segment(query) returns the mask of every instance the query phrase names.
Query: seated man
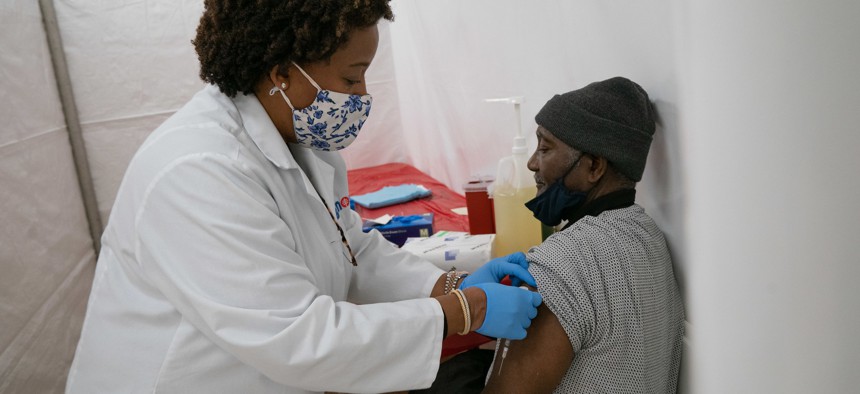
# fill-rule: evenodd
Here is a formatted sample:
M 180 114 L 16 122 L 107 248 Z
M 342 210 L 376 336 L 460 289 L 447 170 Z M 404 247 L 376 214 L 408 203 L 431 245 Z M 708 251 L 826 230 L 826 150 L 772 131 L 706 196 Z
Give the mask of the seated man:
M 563 228 L 528 253 L 530 268 L 544 301 L 524 340 L 499 344 L 485 392 L 639 393 L 675 393 L 682 348 L 684 311 L 664 236 L 655 223 L 634 200 L 636 182 L 641 179 L 655 126 L 652 105 L 646 93 L 639 85 L 618 76 L 553 98 L 536 115 L 538 148 L 529 161 L 529 169 L 535 172 L 539 196 L 526 204 L 545 225 L 555 226 L 566 220 Z

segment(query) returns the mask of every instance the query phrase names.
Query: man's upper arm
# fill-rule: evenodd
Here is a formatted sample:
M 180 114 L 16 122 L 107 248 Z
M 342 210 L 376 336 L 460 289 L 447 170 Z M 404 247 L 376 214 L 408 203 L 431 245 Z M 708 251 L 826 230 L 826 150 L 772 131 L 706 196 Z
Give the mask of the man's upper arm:
M 504 341 L 496 353 L 491 374 L 484 392 L 491 393 L 548 393 L 553 391 L 564 377 L 574 357 L 573 349 L 568 336 L 556 317 L 546 305 L 541 305 L 538 310 L 538 314 L 527 331 L 527 337 L 522 340 L 512 340 L 504 362 L 502 358 Z

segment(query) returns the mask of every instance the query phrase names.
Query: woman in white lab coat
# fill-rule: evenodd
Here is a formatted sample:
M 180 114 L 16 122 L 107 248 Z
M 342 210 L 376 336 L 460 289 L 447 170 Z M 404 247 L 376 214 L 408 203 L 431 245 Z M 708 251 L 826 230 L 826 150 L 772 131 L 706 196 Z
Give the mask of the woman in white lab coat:
M 444 336 L 474 331 L 495 337 L 522 338 L 541 300 L 537 294 L 497 283 L 507 273 L 534 286 L 522 255 L 493 260 L 470 276 L 445 272 L 392 246 L 375 232 L 363 234 L 359 216 L 349 208 L 345 165 L 336 150 L 346 147 L 357 135 L 372 105 L 363 77 L 375 54 L 378 41 L 377 21 L 393 18 L 387 0 L 207 0 L 194 43 L 201 63 L 201 77 L 209 84 L 145 140 L 126 171 L 103 240 L 84 326 L 67 384 L 68 393 L 122 392 L 291 393 L 323 391 L 378 392 L 428 387 L 436 375 Z

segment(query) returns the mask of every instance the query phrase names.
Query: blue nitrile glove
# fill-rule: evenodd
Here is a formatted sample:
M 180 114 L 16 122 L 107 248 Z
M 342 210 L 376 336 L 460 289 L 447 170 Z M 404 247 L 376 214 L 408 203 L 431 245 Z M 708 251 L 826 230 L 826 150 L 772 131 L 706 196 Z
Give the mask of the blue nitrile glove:
M 464 289 L 482 283 L 499 283 L 506 275 L 510 275 L 514 287 L 520 286 L 523 282 L 533 287 L 537 287 L 536 282 L 532 275 L 528 272 L 528 262 L 525 256 L 522 252 L 518 252 L 491 260 L 463 279 L 460 285 L 460 289 Z
M 494 283 L 481 283 L 473 286 L 485 291 L 487 301 L 486 313 L 482 325 L 475 331 L 483 335 L 497 338 L 522 339 L 526 337 L 526 330 L 530 325 L 532 320 L 537 314 L 537 308 L 542 302 L 542 298 L 539 293 L 526 290 L 521 288 Z

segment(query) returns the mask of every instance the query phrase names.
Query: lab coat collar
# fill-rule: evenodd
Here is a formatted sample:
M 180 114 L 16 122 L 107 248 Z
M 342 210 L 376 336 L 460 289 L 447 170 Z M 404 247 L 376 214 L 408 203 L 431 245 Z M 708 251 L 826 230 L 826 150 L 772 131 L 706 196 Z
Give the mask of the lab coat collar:
M 253 93 L 245 95 L 240 93 L 236 97 L 232 99 L 234 103 L 239 111 L 245 129 L 250 137 L 265 156 L 270 161 L 276 166 L 283 169 L 294 169 L 298 168 L 298 164 L 290 152 L 284 140 L 269 117 L 264 108 Z
M 250 137 L 266 158 L 276 166 L 283 169 L 301 169 L 304 174 L 304 182 L 308 193 L 317 198 L 317 191 L 326 199 L 331 199 L 334 195 L 331 180 L 335 172 L 335 168 L 318 156 L 319 152 L 294 145 L 290 148 L 285 142 L 268 115 L 262 105 L 254 94 L 240 94 L 232 99 L 240 114 L 245 129 Z M 301 161 L 301 167 L 297 160 Z
M 327 201 L 335 201 L 336 196 L 334 195 L 332 178 L 333 179 L 335 175 L 335 168 L 319 156 L 327 153 L 320 152 L 307 148 L 296 145 L 290 145 L 290 150 L 301 167 L 307 175 L 312 184 L 313 189 L 308 188 L 308 193 L 314 193 L 319 192 L 321 198 Z

